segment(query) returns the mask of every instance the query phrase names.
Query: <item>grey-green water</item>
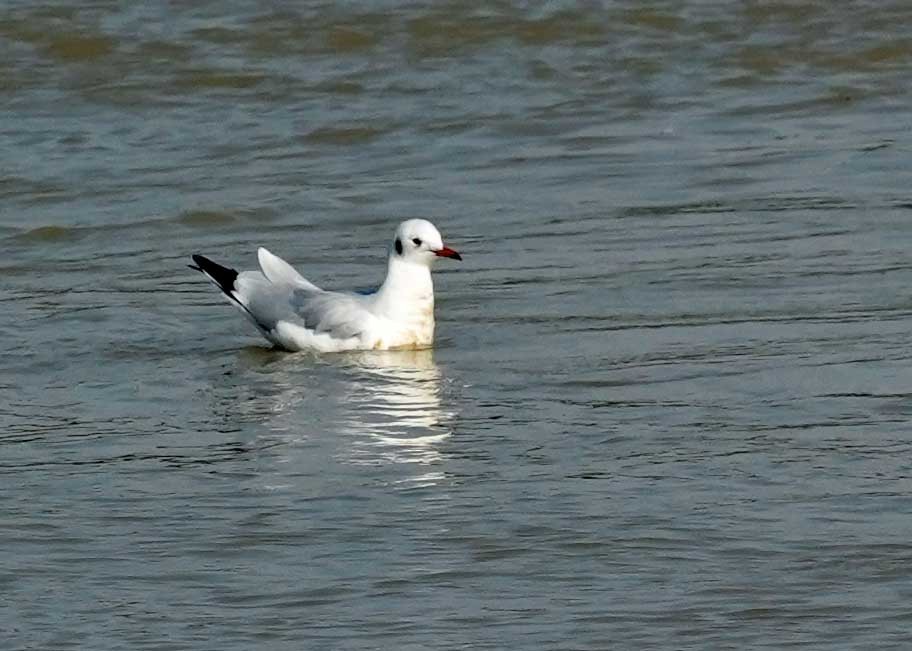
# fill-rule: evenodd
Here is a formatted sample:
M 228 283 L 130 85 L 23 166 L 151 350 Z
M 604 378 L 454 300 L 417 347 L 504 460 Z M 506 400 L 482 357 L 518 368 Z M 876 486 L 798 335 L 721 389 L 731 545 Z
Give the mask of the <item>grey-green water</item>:
M 3 649 L 746 649 L 907 649 L 912 642 L 912 212 L 911 8 L 903 2 L 585 3 L 281 3 L 228 1 L 202 3 L 6 2 L 0 11 L 0 498 L 0 642 Z M 438 346 L 434 352 L 315 356 L 270 352 L 234 310 L 185 265 L 193 251 L 247 269 L 263 244 L 329 287 L 367 287 L 379 281 L 391 228 L 405 217 L 431 217 L 466 261 L 438 266 Z

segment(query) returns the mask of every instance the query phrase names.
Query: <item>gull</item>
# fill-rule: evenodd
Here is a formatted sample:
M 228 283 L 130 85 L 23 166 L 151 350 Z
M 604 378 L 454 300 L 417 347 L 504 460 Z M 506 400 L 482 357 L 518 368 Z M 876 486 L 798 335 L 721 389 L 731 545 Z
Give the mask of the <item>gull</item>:
M 261 270 L 240 272 L 220 265 L 201 255 L 192 255 L 195 265 L 188 265 L 205 275 L 253 324 L 266 339 L 276 346 L 290 351 L 311 350 L 319 352 L 359 350 L 419 349 L 432 347 L 435 326 L 433 286 L 430 267 L 440 257 L 462 260 L 459 253 L 443 244 L 440 233 L 431 222 L 421 219 L 403 221 L 397 228 L 389 253 L 386 278 L 378 290 L 369 294 L 323 290 L 304 278 L 288 263 L 261 246 L 258 250 L 258 259 Z

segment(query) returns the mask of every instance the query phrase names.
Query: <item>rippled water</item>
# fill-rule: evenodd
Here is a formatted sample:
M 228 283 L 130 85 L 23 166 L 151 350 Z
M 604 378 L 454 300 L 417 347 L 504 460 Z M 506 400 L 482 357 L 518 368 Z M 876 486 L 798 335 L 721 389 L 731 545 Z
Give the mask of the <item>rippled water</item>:
M 0 640 L 4 649 L 303 649 L 909 648 L 911 635 L 912 417 L 912 207 L 910 162 L 912 11 L 904 2 L 722 3 L 647 2 L 435 4 L 226 2 L 151 4 L 104 1 L 88 3 L 7 2 L 0 14 L 0 274 L 0 356 Z M 314 356 L 274 352 L 185 264 L 193 251 L 248 269 L 263 244 L 329 287 L 366 287 L 379 281 L 391 228 L 406 217 L 430 217 L 466 261 L 438 266 L 438 347 L 432 352 Z

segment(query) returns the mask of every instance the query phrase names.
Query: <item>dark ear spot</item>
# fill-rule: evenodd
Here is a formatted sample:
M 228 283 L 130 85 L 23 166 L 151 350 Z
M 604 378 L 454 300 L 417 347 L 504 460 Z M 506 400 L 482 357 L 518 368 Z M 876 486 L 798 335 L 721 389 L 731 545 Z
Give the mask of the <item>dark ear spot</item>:
M 396 253 L 401 256 L 403 252 L 403 248 L 401 240 L 397 238 L 394 245 L 395 247 Z

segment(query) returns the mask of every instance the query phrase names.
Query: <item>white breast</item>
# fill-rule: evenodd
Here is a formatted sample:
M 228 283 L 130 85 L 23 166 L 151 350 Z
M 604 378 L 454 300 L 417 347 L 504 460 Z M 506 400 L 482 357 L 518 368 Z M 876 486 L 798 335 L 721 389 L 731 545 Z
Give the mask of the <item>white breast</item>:
M 398 317 L 384 319 L 371 338 L 368 347 L 378 350 L 427 348 L 433 344 L 435 325 L 433 303 L 432 297 L 430 301 L 424 301 L 413 310 L 395 315 Z

